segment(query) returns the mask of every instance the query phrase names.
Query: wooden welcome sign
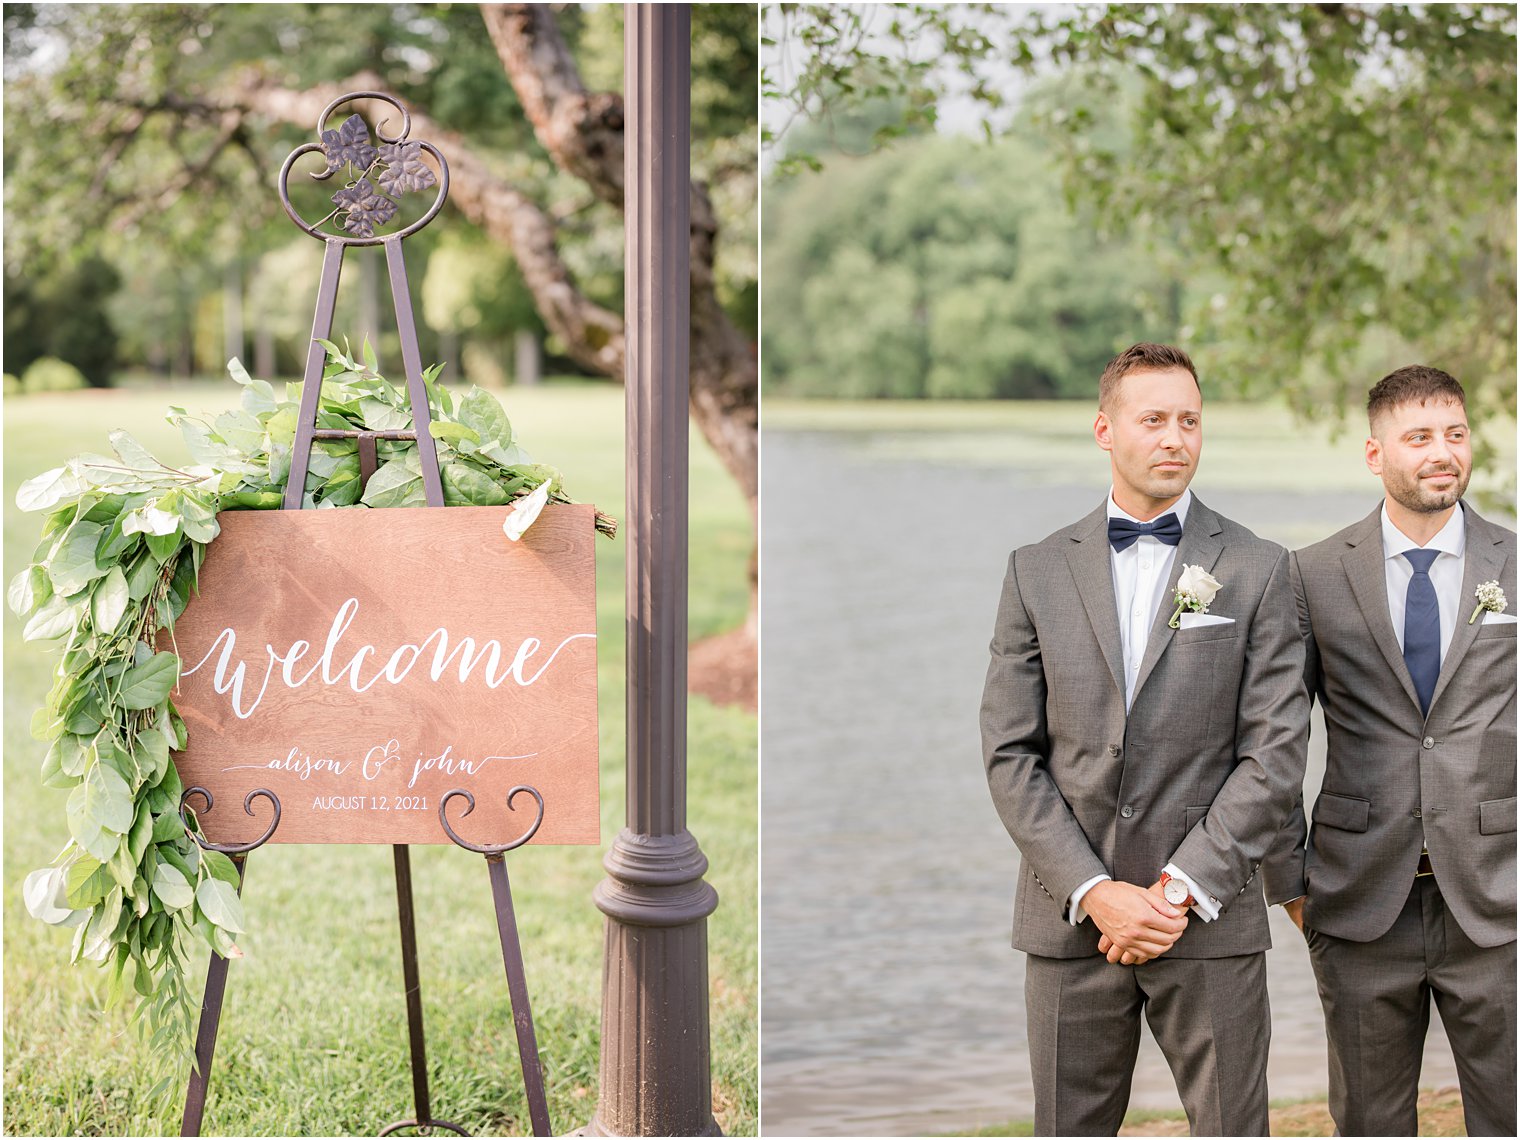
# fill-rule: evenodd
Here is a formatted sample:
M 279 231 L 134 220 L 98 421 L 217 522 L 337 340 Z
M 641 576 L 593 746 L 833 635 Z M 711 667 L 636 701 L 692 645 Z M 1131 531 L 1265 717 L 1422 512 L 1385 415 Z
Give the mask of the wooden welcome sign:
M 202 828 L 213 843 L 250 843 L 267 829 L 272 807 L 254 799 L 255 818 L 243 813 L 244 796 L 261 787 L 278 796 L 282 818 L 270 842 L 423 844 L 450 842 L 439 821 L 439 801 L 454 788 L 472 792 L 476 808 L 463 823 L 464 797 L 449 801 L 449 825 L 471 843 L 503 843 L 523 834 L 537 810 L 525 793 L 507 810 L 507 792 L 518 783 L 537 787 L 546 804 L 537 844 L 599 843 L 593 506 L 550 504 L 517 543 L 502 532 L 510 507 L 224 512 L 199 577 L 199 589 L 172 632 L 183 669 L 174 700 L 189 729 L 188 748 L 174 758 L 184 786 L 203 786 L 215 796 L 215 810 L 201 813 Z

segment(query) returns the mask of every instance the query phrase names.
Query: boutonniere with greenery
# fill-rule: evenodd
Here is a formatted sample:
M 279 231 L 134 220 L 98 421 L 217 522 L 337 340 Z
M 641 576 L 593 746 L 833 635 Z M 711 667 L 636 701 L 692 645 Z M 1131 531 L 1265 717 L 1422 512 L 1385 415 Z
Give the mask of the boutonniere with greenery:
M 1210 605 L 1221 588 L 1221 583 L 1216 580 L 1201 566 L 1185 564 L 1179 577 L 1174 598 L 1177 607 L 1168 624 L 1171 629 L 1180 628 L 1180 617 L 1184 611 L 1207 613 Z
M 69 841 L 49 865 L 28 875 L 22 894 L 34 918 L 73 930 L 72 959 L 100 962 L 110 971 L 108 1003 L 122 1001 L 129 984 L 140 997 L 136 1014 L 157 1062 L 177 1066 L 153 1091 L 162 1094 L 183 1076 L 198 999 L 189 991 L 190 951 L 197 940 L 226 957 L 240 956 L 234 937 L 246 929 L 232 860 L 193 841 L 194 814 L 180 815 L 181 784 L 171 754 L 186 746 L 187 729 L 170 698 L 182 665 L 173 650 L 157 649 L 188 603 L 207 547 L 218 535 L 220 510 L 280 508 L 289 476 L 302 385 L 288 384 L 282 394 L 232 361 L 228 369 L 242 388 L 240 406 L 205 422 L 173 407 L 168 418 L 180 428 L 195 464 L 179 468 L 160 461 L 124 430 L 110 433 L 112 455 L 87 454 L 23 483 L 16 495 L 21 510 L 47 512 L 32 563 L 9 584 L 8 604 L 24 623 L 23 639 L 62 643 L 52 689 L 32 720 L 32 735 L 48 744 L 40 775 L 45 786 L 69 791 L 65 810 Z M 533 462 L 520 446 L 497 399 L 473 386 L 458 399 L 435 383 L 441 365 L 424 374 L 446 505 L 524 505 L 508 519 L 508 536 L 518 539 L 547 502 L 569 502 L 556 469 Z M 313 444 L 303 497 L 306 508 L 424 506 L 425 498 L 416 441 L 378 440 L 378 468 L 362 490 L 357 440 L 324 438 Z M 402 431 L 414 427 L 407 394 L 383 378 L 367 343 L 360 359 L 324 340 L 327 356 L 317 417 L 320 429 Z M 598 511 L 596 528 L 611 538 L 617 523 Z
M 1482 612 L 1503 613 L 1507 607 L 1507 599 L 1497 580 L 1482 583 L 1476 587 L 1475 594 L 1477 605 L 1469 619 L 1468 625 L 1473 624 Z

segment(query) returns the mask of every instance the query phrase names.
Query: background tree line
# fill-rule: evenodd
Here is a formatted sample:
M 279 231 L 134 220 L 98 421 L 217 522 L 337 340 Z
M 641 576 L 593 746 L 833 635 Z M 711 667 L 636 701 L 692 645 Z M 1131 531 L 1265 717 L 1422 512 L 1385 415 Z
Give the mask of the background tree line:
M 574 6 L 495 34 L 476 5 L 288 5 L 272 11 L 256 5 L 12 5 L 5 10 L 6 119 L 5 370 L 19 374 L 36 356 L 56 356 L 77 365 L 91 384 L 105 386 L 119 373 L 140 370 L 166 376 L 221 375 L 228 355 L 242 355 L 260 376 L 293 375 L 304 361 L 321 246 L 293 229 L 278 205 L 273 178 L 287 151 L 310 136 L 311 124 L 284 123 L 270 92 L 303 92 L 366 74 L 487 158 L 490 171 L 538 207 L 541 236 L 579 298 L 616 318 L 622 307 L 621 218 L 581 171 L 558 164 L 510 78 L 533 85 L 538 99 L 621 87 L 623 22 L 617 6 Z M 536 344 L 553 374 L 606 374 L 588 358 L 580 327 L 545 321 L 522 271 L 522 252 L 493 234 L 487 219 L 454 209 L 448 219 L 407 241 L 423 355 L 452 362 L 449 374 L 491 384 L 538 371 Z M 708 260 L 716 299 L 741 337 L 755 336 L 754 18 L 727 5 L 702 5 L 693 14 L 693 173 L 711 199 L 710 223 L 723 237 Z M 394 322 L 376 250 L 351 253 L 334 328 L 373 338 L 395 360 Z M 515 42 L 560 40 L 561 56 L 535 74 L 504 77 L 503 57 Z M 615 110 L 602 129 L 621 131 L 620 99 L 606 97 Z
M 1227 5 L 1087 4 L 1071 6 L 766 4 L 763 9 L 765 132 L 772 168 L 765 198 L 765 279 L 786 285 L 766 292 L 765 355 L 768 390 L 795 395 L 1017 397 L 1092 395 L 1102 361 L 1142 336 L 1184 342 L 1218 392 L 1241 398 L 1281 397 L 1303 417 L 1344 417 L 1378 375 L 1415 359 L 1445 368 L 1465 383 L 1474 422 L 1513 433 L 1516 385 L 1516 10 L 1503 5 Z M 936 136 L 936 121 L 949 102 L 977 107 L 985 142 Z

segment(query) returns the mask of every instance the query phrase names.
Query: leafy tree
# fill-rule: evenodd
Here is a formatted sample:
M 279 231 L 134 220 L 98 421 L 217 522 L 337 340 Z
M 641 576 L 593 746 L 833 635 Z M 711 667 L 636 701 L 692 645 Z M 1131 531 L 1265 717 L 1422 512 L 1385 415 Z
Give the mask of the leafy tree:
M 46 356 L 61 359 L 76 367 L 92 387 L 107 386 L 116 360 L 118 337 L 107 309 L 107 302 L 121 282 L 113 265 L 98 256 L 90 256 L 34 281 L 19 274 L 6 273 L 5 369 L 19 375 L 32 361 Z
M 1082 98 L 1031 111 L 1057 146 L 1069 199 L 1107 229 L 1143 237 L 1219 287 L 1194 291 L 1184 326 L 1207 345 L 1199 361 L 1246 395 L 1280 390 L 1303 415 L 1343 415 L 1382 372 L 1415 359 L 1442 366 L 1465 382 L 1475 418 L 1513 416 L 1516 389 L 1515 244 L 1516 39 L 1512 5 L 1192 5 L 1124 4 L 1047 8 L 960 6 L 930 17 L 915 5 L 890 5 L 891 21 L 876 13 L 868 37 L 845 35 L 861 17 L 844 5 L 768 5 L 764 16 L 772 50 L 763 87 L 774 119 L 799 110 L 814 119 L 874 93 L 851 88 L 852 75 L 884 75 L 932 105 L 952 89 L 981 100 L 992 124 L 1022 75 L 1065 74 L 1086 91 Z M 1106 131 L 1116 101 L 1129 105 L 1121 139 Z
M 1156 336 L 1175 327 L 1171 284 L 1154 262 L 1123 241 L 1100 238 L 1060 207 L 1058 178 L 1035 140 L 1011 136 L 988 148 L 967 140 L 923 137 L 861 160 L 830 160 L 822 173 L 783 184 L 767 199 L 766 280 L 801 283 L 768 292 L 764 340 L 768 385 L 796 395 L 874 397 L 1044 397 L 1091 394 L 1106 359 L 1140 333 Z

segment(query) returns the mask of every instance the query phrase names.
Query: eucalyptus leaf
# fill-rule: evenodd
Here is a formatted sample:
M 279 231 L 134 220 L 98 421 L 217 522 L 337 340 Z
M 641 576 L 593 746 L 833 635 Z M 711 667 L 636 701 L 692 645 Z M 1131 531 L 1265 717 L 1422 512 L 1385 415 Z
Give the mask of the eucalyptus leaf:
M 148 784 L 155 784 L 170 762 L 168 741 L 160 730 L 145 733 L 138 737 L 138 749 L 135 756 Z
M 161 567 L 151 558 L 141 558 L 126 572 L 130 602 L 140 602 L 148 596 L 161 571 Z
M 210 429 L 204 424 L 187 416 L 180 416 L 176 420 L 192 458 L 198 463 L 217 468 L 224 468 L 237 457 L 235 451 L 223 442 L 214 438 Z
M 162 466 L 145 447 L 128 432 L 123 429 L 117 429 L 110 433 L 109 438 L 113 449 L 125 466 L 144 471 L 159 471 Z
M 236 866 L 230 858 L 224 854 L 210 850 L 203 850 L 202 855 L 205 866 L 212 876 L 236 888 L 240 885 L 240 877 Z
M 218 878 L 213 877 L 201 881 L 195 891 L 195 899 L 203 914 L 213 923 L 224 930 L 236 933 L 244 932 L 244 919 L 239 897 L 233 885 Z
M 214 428 L 224 441 L 236 451 L 245 454 L 257 452 L 260 448 L 264 437 L 264 427 L 249 411 L 239 408 L 219 414 L 213 422 Z
M 72 595 L 106 573 L 106 568 L 99 566 L 96 555 L 96 547 L 104 529 L 98 524 L 77 521 L 57 545 L 48 566 L 49 577 L 57 594 L 61 596 Z
M 77 496 L 86 489 L 87 484 L 73 469 L 66 465 L 48 471 L 22 483 L 16 494 L 16 505 L 20 510 L 27 512 L 50 509 L 65 499 Z
M 67 867 L 66 882 L 66 896 L 70 909 L 86 909 L 94 906 L 105 898 L 112 888 L 113 880 L 104 862 L 84 856 Z
M 153 843 L 158 844 L 172 841 L 184 837 L 185 833 L 184 825 L 178 815 L 172 812 L 166 812 L 154 817 L 152 836 Z
M 173 532 L 163 535 L 150 535 L 145 539 L 148 550 L 158 562 L 164 563 L 177 552 L 182 542 L 182 537 L 177 528 Z
M 425 504 L 420 474 L 411 470 L 403 460 L 393 460 L 379 467 L 370 480 L 361 499 L 366 505 L 377 508 Z
M 81 783 L 69 796 L 66 807 L 66 815 L 71 836 L 79 847 L 103 863 L 111 858 L 119 842 L 119 835 L 105 829 L 89 815 L 85 807 L 89 796 L 88 783 Z
M 31 612 L 38 600 L 38 586 L 40 582 L 47 581 L 46 574 L 40 566 L 32 565 L 18 573 L 10 582 L 7 593 L 7 599 L 10 610 L 18 617 L 22 617 Z
M 120 835 L 130 831 L 135 815 L 131 790 L 120 774 L 104 763 L 99 763 L 88 772 L 82 785 L 71 794 L 71 805 L 75 796 L 82 796 L 80 810 L 102 828 Z
M 152 536 L 174 535 L 180 527 L 180 518 L 174 513 L 155 506 L 145 506 L 127 514 L 122 521 L 123 534 L 141 533 Z
M 412 425 L 410 413 L 373 398 L 365 398 L 359 402 L 365 428 L 374 431 L 409 430 Z
M 510 424 L 500 404 L 493 395 L 477 387 L 472 387 L 458 405 L 459 420 L 476 431 L 482 442 L 494 441 L 505 447 L 512 443 Z
M 461 442 L 479 445 L 481 441 L 479 433 L 474 429 L 464 424 L 450 421 L 436 420 L 429 424 L 429 432 L 434 438 L 456 446 Z
M 273 411 L 277 405 L 274 391 L 271 385 L 265 381 L 251 377 L 238 359 L 233 357 L 228 364 L 228 370 L 233 380 L 244 387 L 241 399 L 244 410 L 256 415 Z
M 485 506 L 502 505 L 510 501 L 511 497 L 499 484 L 479 471 L 462 463 L 449 463 L 444 466 L 441 473 L 446 505 L 466 505 Z
M 119 565 L 113 565 L 102 580 L 94 588 L 91 595 L 91 618 L 94 629 L 98 634 L 108 634 L 114 631 L 124 615 L 130 600 L 130 593 L 126 577 Z
M 134 667 L 125 674 L 118 696 L 123 708 L 131 710 L 149 708 L 164 700 L 172 690 L 178 678 L 179 664 L 178 658 L 172 652 L 164 651 L 158 653 L 142 664 Z
M 27 641 L 40 640 L 51 640 L 71 632 L 84 608 L 84 604 L 70 601 L 62 597 L 53 596 L 28 621 L 23 630 L 23 639 Z
M 128 839 L 128 845 L 133 865 L 139 864 L 153 841 L 154 831 L 154 818 L 145 801 L 137 803 L 136 815 Z
M 128 843 L 123 842 L 118 845 L 117 850 L 107 864 L 108 871 L 115 882 L 127 893 L 131 890 L 135 876 L 135 862 L 132 858 Z
M 65 733 L 50 745 L 50 753 L 57 752 L 60 770 L 71 777 L 82 778 L 92 763 L 96 760 L 98 755 L 94 741 L 91 737 Z
M 121 911 L 122 891 L 118 886 L 94 909 L 87 922 L 78 932 L 76 938 L 77 955 L 88 961 L 103 961 L 112 951 L 114 930 Z
M 166 862 L 158 864 L 152 886 L 152 892 L 163 904 L 167 911 L 178 910 L 188 906 L 196 900 L 196 892 L 182 871 L 172 864 Z

